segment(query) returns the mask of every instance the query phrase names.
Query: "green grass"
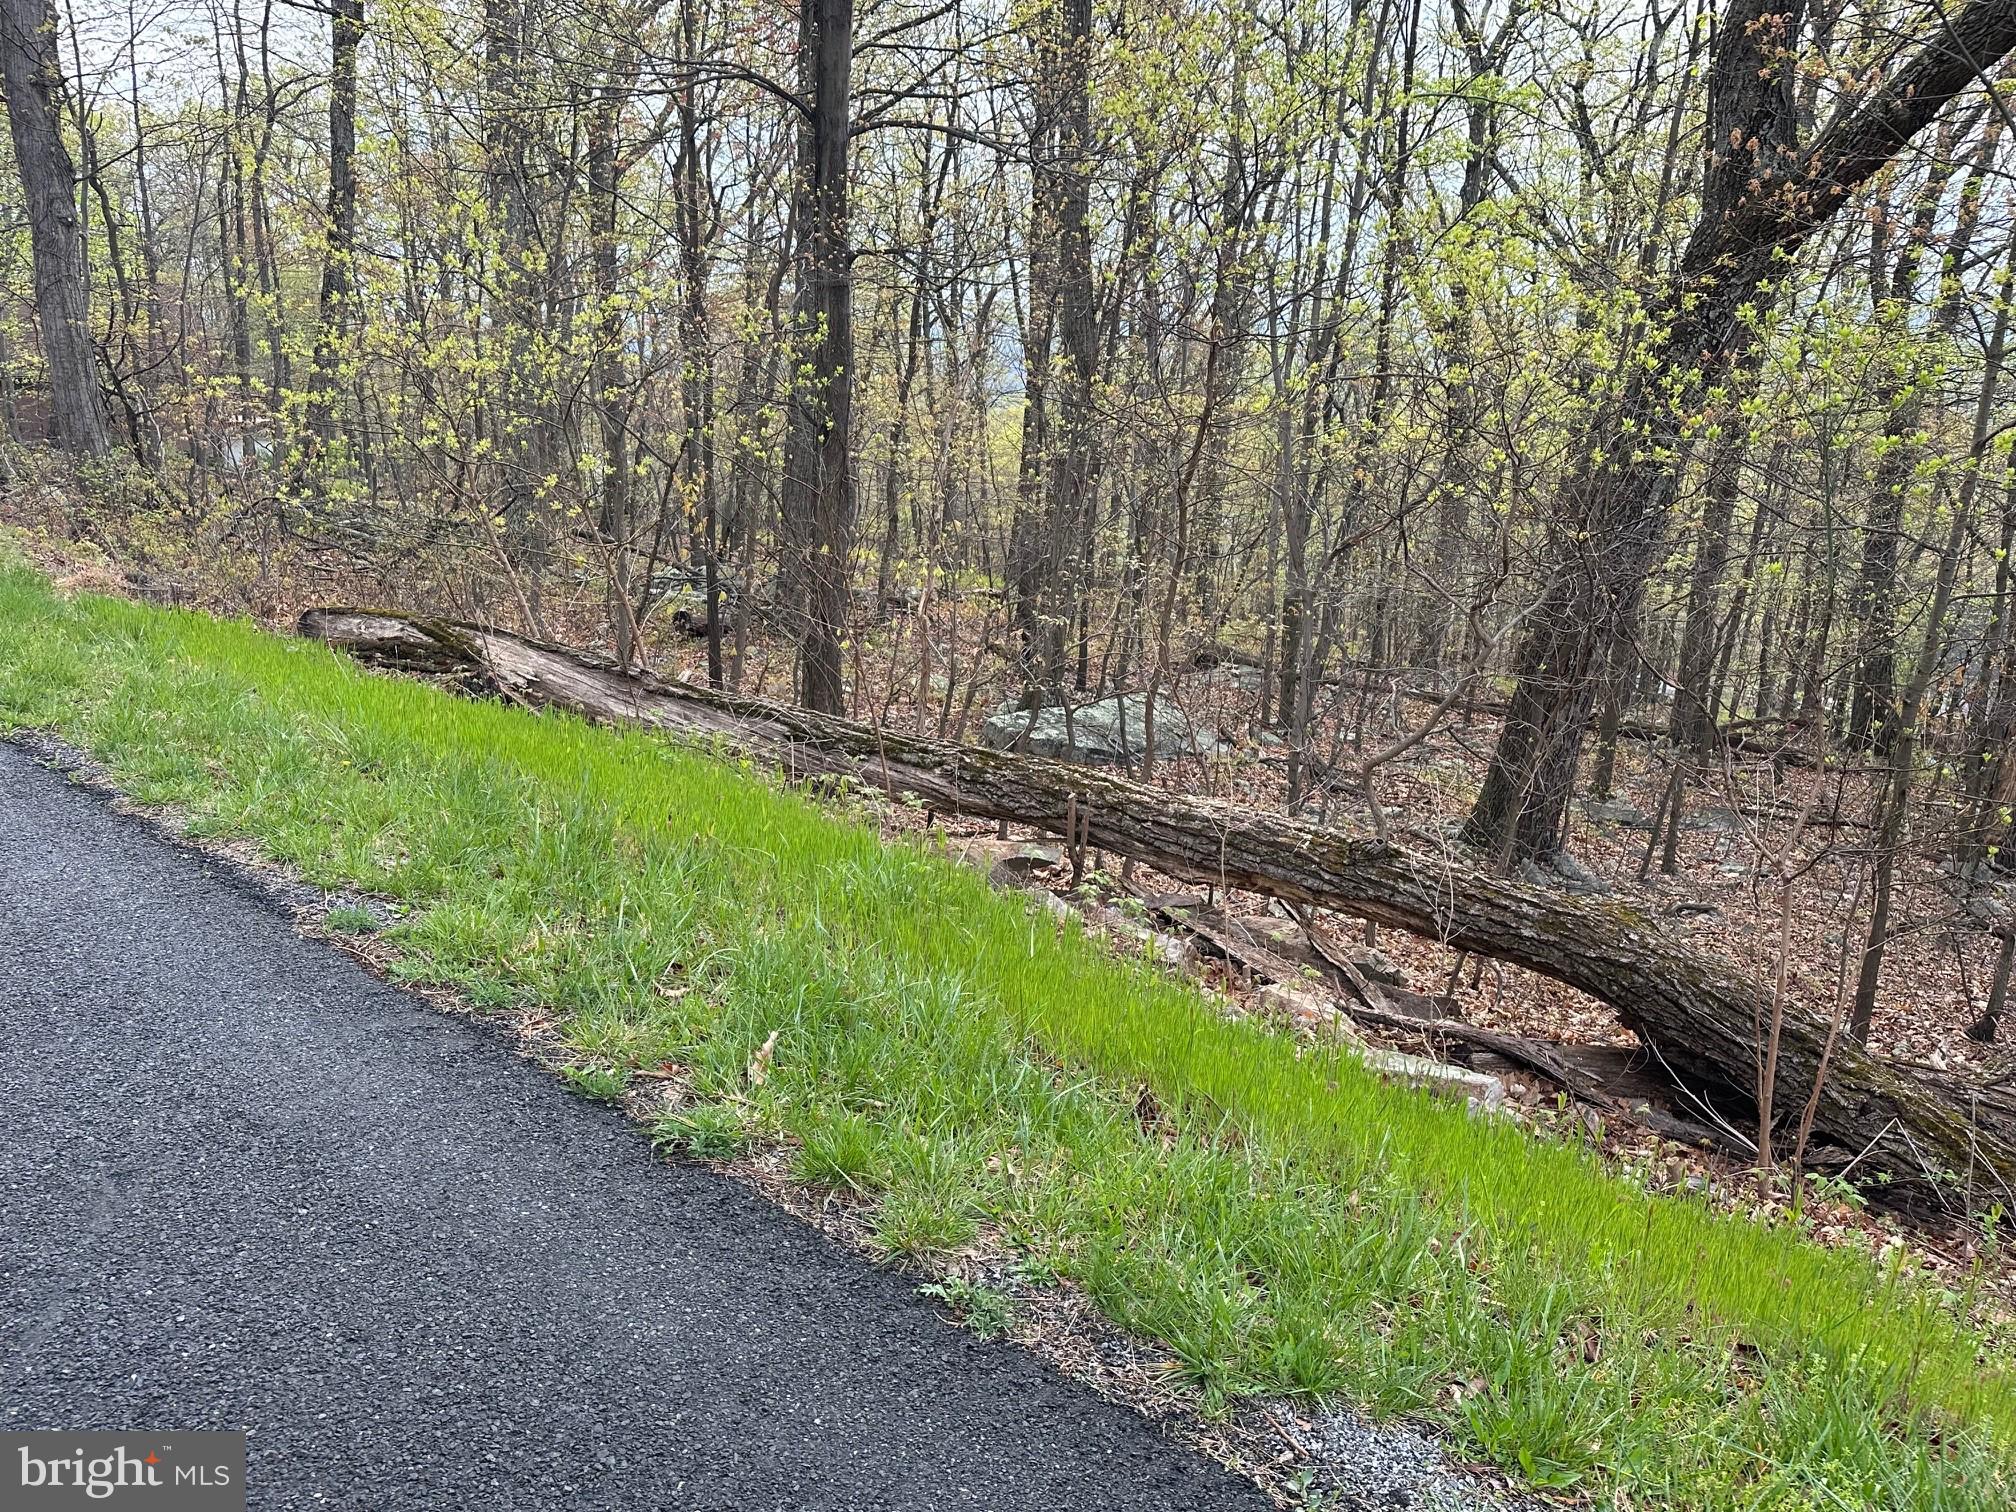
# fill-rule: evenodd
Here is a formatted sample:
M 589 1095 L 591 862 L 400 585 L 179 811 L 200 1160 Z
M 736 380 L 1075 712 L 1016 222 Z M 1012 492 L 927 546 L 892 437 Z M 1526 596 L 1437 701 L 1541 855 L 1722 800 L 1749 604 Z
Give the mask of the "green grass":
M 1375 1081 L 1345 1054 L 1310 1049 L 1219 1014 L 1194 990 L 1078 937 L 920 845 L 892 845 L 735 761 L 365 674 L 323 648 L 196 616 L 96 598 L 61 602 L 29 571 L 0 563 L 0 726 L 45 726 L 93 752 L 136 799 L 179 805 L 202 832 L 246 836 L 320 885 L 389 894 L 408 910 L 385 933 L 403 977 L 452 987 L 478 1006 L 539 1005 L 556 1016 L 583 1093 L 614 1097 L 635 1069 L 680 1066 L 698 1101 L 655 1131 L 663 1144 L 715 1156 L 784 1141 L 800 1179 L 861 1194 L 878 1242 L 893 1255 L 1004 1245 L 1024 1270 L 1081 1286 L 1112 1319 L 1160 1344 L 1208 1407 L 1248 1393 L 1302 1393 L 1435 1420 L 1461 1449 L 1546 1486 L 1642 1507 L 2003 1508 L 2016 1388 L 1958 1321 L 1965 1303 L 1859 1258 L 1638 1189 L 1582 1151 Z
M 368 908 L 352 904 L 340 904 L 328 910 L 323 920 L 323 927 L 334 934 L 359 935 L 375 933 L 380 927 L 378 919 Z

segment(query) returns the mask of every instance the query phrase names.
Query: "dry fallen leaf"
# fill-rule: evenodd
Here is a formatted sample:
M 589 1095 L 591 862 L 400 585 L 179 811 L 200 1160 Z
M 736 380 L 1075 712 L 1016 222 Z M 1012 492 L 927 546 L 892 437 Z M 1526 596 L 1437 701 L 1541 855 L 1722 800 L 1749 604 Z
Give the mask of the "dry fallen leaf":
M 747 1078 L 752 1088 L 762 1086 L 767 1079 L 780 1032 L 774 1028 L 751 1060 L 747 1069 Z

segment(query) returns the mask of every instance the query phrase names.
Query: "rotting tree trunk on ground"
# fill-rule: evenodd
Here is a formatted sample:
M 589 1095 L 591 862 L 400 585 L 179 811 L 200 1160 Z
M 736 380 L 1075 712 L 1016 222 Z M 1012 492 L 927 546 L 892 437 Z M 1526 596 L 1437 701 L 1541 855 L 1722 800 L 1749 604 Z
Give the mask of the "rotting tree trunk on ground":
M 1676 1083 L 1739 1108 L 1753 1099 L 1755 1014 L 1769 989 L 1726 961 L 1709 956 L 1621 901 L 1580 899 L 1484 873 L 1457 858 L 1149 787 L 1108 772 L 881 730 L 779 704 L 622 674 L 605 662 L 490 628 L 383 611 L 331 608 L 306 612 L 300 632 L 377 664 L 460 677 L 520 700 L 594 718 L 761 746 L 795 777 L 844 773 L 887 789 L 912 792 L 945 811 L 1033 824 L 1171 873 L 1347 913 L 1539 972 L 1608 1003 Z M 1921 1212 L 1981 1207 L 2016 1196 L 2016 1095 L 1944 1073 L 1882 1059 L 1849 1041 L 1829 1046 L 1828 1024 L 1814 1014 L 1788 1010 L 1779 1047 L 1778 1107 L 1804 1106 L 1820 1065 L 1829 1067 L 1818 1099 L 1815 1136 L 1858 1156 L 1860 1169 L 1885 1175 L 1884 1201 Z

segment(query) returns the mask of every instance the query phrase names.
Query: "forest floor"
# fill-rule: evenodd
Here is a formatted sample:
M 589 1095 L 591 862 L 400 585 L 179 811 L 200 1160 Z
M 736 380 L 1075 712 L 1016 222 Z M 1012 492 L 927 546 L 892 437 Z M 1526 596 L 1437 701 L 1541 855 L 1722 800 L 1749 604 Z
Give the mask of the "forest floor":
M 1993 1235 L 1907 1235 L 1838 1201 L 1807 1201 L 1793 1219 L 1781 1194 L 1760 1191 L 1739 1166 L 1619 1128 L 1573 1123 L 1538 1085 L 1510 1076 L 1523 1119 L 1551 1142 L 1602 1146 L 1608 1165 L 1641 1190 L 1675 1192 L 1763 1223 L 1763 1232 L 1796 1232 L 1919 1273 L 1963 1302 L 1987 1349 L 2004 1328 L 2008 1269 Z M 1776 956 L 1776 897 L 1756 882 L 1757 860 L 1778 843 L 1769 825 L 1753 824 L 1741 811 L 1759 798 L 1729 785 L 1689 801 L 1704 826 L 1686 831 L 1679 876 L 1648 887 L 1678 926 L 1758 967 Z M 1877 1022 L 1877 1046 L 1953 1063 L 1983 1054 L 1958 1034 L 1977 1009 L 1985 967 L 1936 872 L 1929 866 L 1907 881 L 1907 909 L 1917 928 L 1899 945 L 1892 985 Z M 1624 1038 L 1604 1006 L 1512 969 L 1454 972 L 1456 957 L 1437 946 L 1383 933 L 1376 942 L 1419 991 L 1451 995 L 1470 1021 L 1563 1041 L 1623 1043 Z M 272 575 L 256 596 L 239 579 L 203 580 L 178 563 L 173 577 L 40 535 L 30 549 L 61 586 L 195 602 L 246 612 L 284 629 L 298 609 L 319 601 L 384 601 L 377 584 L 339 574 Z M 1253 688 L 1237 669 L 1221 668 L 1182 677 L 1173 691 L 1193 717 L 1226 733 L 1234 759 L 1164 767 L 1160 781 L 1252 802 L 1280 802 L 1279 758 L 1253 736 Z M 1460 812 L 1495 731 L 1478 716 L 1439 733 L 1375 780 L 1382 800 L 1416 843 L 1435 839 Z M 1840 923 L 1856 862 L 1841 825 L 1808 836 L 1834 852 L 1817 857 L 1794 911 L 1789 973 L 1812 1007 L 1830 1008 L 1841 956 Z M 1628 1493 L 1645 1472 L 1560 1470 L 1560 1435 L 1478 1418 L 1475 1404 L 1465 1408 L 1466 1381 L 1484 1388 L 1489 1374 L 1458 1377 L 1427 1415 L 1458 1429 L 1457 1442 L 1514 1465 L 1542 1485 L 1606 1484 Z M 933 724 L 940 710 L 920 714 L 900 691 L 916 686 L 918 626 L 900 620 L 879 635 L 863 637 L 856 686 L 884 688 L 888 718 Z M 1645 838 L 1635 829 L 1580 815 L 1573 847 L 1586 865 L 1633 891 Z M 1617 798 L 1650 814 L 1659 779 L 1626 745 Z M 950 732 L 966 733 L 1007 689 L 979 678 L 951 704 Z M 935 656 L 942 665 L 948 647 L 985 645 L 988 628 L 949 618 L 930 627 Z M 1815 811 L 1852 819 L 1861 796 L 1836 779 Z M 899 805 L 876 805 L 866 815 L 887 831 L 916 827 L 922 816 Z M 658 669 L 691 668 L 698 647 L 667 638 Z M 1352 732 L 1379 745 L 1378 721 L 1393 702 L 1374 698 Z M 1965 1498 L 1925 1500 L 1892 1479 L 1887 1505 L 1974 1505 Z M 777 648 L 757 639 L 750 648 L 749 670 L 768 663 L 774 692 Z M 586 605 L 578 622 L 553 611 L 546 627 L 559 640 L 586 625 Z M 1714 1505 L 1696 1483 L 1668 1497 L 1673 1505 Z M 986 840 L 992 826 L 952 824 L 953 840 Z M 1796 771 L 1774 795 L 1780 813 L 1803 776 Z M 1258 900 L 1220 899 L 1229 910 L 1259 912 Z M 1039 879 L 1059 889 L 1069 881 L 1061 865 Z M 1340 748 L 1351 743 L 1334 724 L 1324 736 Z M 1349 823 L 1351 811 L 1339 801 L 1332 816 Z M 1330 919 L 1340 936 L 1357 925 Z M 1241 987 L 1216 971 L 1218 986 Z

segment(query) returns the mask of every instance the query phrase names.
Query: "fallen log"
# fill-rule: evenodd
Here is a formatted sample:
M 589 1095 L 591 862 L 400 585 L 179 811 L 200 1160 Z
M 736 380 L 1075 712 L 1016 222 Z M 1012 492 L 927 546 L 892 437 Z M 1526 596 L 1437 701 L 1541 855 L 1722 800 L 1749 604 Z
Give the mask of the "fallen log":
M 1342 959 L 1331 961 L 1326 950 L 1321 957 L 1339 973 L 1330 985 L 1344 989 L 1333 997 L 1338 1012 L 1357 1025 L 1370 1025 L 1417 1039 L 1438 1059 L 1447 1060 L 1450 1046 L 1486 1055 L 1546 1080 L 1603 1115 L 1626 1119 L 1666 1138 L 1741 1160 L 1754 1158 L 1755 1147 L 1737 1134 L 1670 1113 L 1619 1087 L 1614 1070 L 1608 1076 L 1586 1063 L 1604 1053 L 1596 1047 L 1569 1045 L 1488 1029 L 1442 1015 L 1438 1010 L 1445 1002 L 1368 980 Z M 1304 980 L 1301 963 L 1251 938 L 1232 921 L 1191 911 L 1171 910 L 1163 916 L 1195 935 L 1214 953 L 1258 979 L 1299 986 Z M 1670 1095 L 1670 1087 L 1660 1086 L 1661 1096 Z
M 1675 1081 L 1731 1110 L 1755 1106 L 1758 1021 L 1768 1015 L 1769 989 L 1730 962 L 1706 955 L 1625 900 L 1573 897 L 1477 870 L 1460 852 L 1434 853 L 1134 783 L 1112 772 L 908 735 L 773 703 L 623 673 L 604 660 L 478 625 L 382 611 L 334 608 L 304 613 L 300 631 L 379 665 L 460 676 L 515 699 L 611 721 L 761 745 L 793 775 L 846 774 L 891 791 L 907 791 L 946 811 L 1030 824 L 1178 875 L 1343 912 L 1534 970 L 1606 1002 Z M 1872 1055 L 1803 1010 L 1788 1008 L 1780 1038 L 1776 1107 L 1796 1118 L 1825 1059 L 1814 1123 L 1815 1137 L 1855 1153 L 1857 1170 L 1882 1174 L 1884 1202 L 1928 1214 L 1983 1206 L 2016 1197 L 2016 1094 Z
M 1417 1036 L 1440 1058 L 1450 1044 L 1481 1052 L 1545 1079 L 1602 1114 L 1626 1120 L 1674 1142 L 1707 1149 L 1736 1160 L 1754 1160 L 1755 1146 L 1738 1132 L 1715 1127 L 1651 1105 L 1643 1099 L 1620 1095 L 1607 1079 L 1578 1061 L 1576 1053 L 1587 1049 L 1486 1029 L 1459 1020 L 1439 1019 L 1427 1020 L 1370 1006 L 1354 1006 L 1345 1010 L 1354 1021 Z

